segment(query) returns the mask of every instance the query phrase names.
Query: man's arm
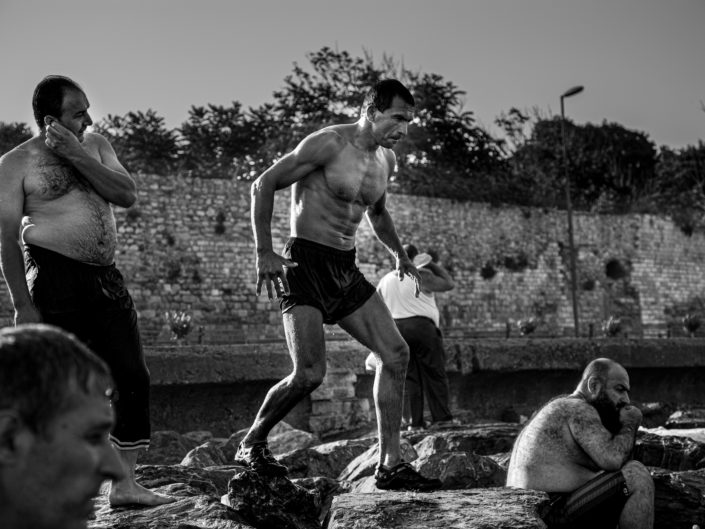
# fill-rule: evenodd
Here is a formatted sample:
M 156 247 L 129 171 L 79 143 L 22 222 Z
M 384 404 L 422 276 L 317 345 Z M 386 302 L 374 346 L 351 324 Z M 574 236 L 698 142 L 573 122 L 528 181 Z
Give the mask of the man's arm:
M 641 421 L 641 412 L 634 406 L 628 405 L 620 410 L 620 419 L 623 426 L 615 436 L 604 427 L 598 413 L 593 406 L 583 403 L 576 403 L 574 412 L 568 421 L 569 427 L 574 439 L 599 468 L 608 471 L 618 471 L 628 459 L 634 447 L 636 432 Z
M 271 233 L 271 222 L 275 191 L 288 187 L 306 176 L 318 167 L 322 166 L 340 151 L 342 139 L 337 133 L 330 131 L 320 131 L 305 138 L 294 150 L 283 157 L 258 177 L 251 186 L 251 221 L 257 255 L 256 260 L 257 281 L 256 294 L 260 295 L 263 283 L 265 285 L 269 299 L 273 299 L 272 286 L 273 282 L 277 297 L 281 297 L 283 293 L 289 294 L 289 288 L 282 270 L 283 266 L 292 267 L 297 265 L 274 252 Z
M 25 276 L 24 261 L 20 229 L 23 216 L 24 196 L 23 184 L 25 167 L 24 155 L 16 151 L 12 151 L 0 159 L 0 266 L 10 294 L 15 314 L 15 324 L 39 322 L 41 318 L 31 299 Z
M 46 129 L 46 143 L 55 153 L 68 161 L 78 170 L 81 175 L 106 201 L 125 208 L 130 207 L 136 201 L 136 184 L 126 169 L 120 163 L 114 150 L 108 141 L 101 134 L 86 134 L 86 141 L 94 142 L 98 149 L 100 160 L 94 158 L 84 148 L 73 133 L 54 120 Z
M 374 233 L 396 259 L 396 269 L 400 280 L 403 280 L 405 275 L 411 276 L 415 283 L 415 295 L 418 296 L 420 291 L 420 277 L 418 271 L 406 254 L 397 233 L 392 219 L 386 207 L 386 190 L 378 201 L 367 209 L 366 214 L 367 219 Z
M 422 291 L 426 293 L 448 291 L 454 289 L 454 281 L 448 272 L 441 266 L 431 262 L 419 270 L 421 281 L 420 286 Z

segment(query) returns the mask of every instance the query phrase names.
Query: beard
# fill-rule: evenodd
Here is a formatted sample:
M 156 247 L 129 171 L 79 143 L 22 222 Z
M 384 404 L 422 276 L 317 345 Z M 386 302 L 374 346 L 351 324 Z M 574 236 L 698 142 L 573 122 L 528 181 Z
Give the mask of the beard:
M 605 428 L 615 436 L 621 429 L 620 414 L 620 408 L 610 400 L 604 392 L 600 392 L 591 404 L 595 407 Z

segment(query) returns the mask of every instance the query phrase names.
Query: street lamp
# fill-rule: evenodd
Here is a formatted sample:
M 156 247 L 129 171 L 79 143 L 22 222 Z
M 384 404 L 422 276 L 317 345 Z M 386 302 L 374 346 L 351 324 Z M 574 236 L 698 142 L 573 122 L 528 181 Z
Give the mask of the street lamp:
M 568 165 L 566 148 L 565 133 L 564 99 L 582 92 L 584 88 L 583 86 L 574 86 L 560 96 L 561 118 L 561 129 L 562 159 L 564 171 L 568 226 L 568 240 L 571 288 L 573 312 L 575 336 L 579 338 L 579 323 L 578 302 L 576 261 L 574 239 L 570 178 L 568 172 Z

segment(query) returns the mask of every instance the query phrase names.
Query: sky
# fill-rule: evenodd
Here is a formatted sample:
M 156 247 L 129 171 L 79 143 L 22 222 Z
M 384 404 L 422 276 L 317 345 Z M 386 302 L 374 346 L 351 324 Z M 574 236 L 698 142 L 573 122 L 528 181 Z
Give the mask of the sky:
M 296 64 L 307 65 L 306 54 L 326 46 L 361 57 L 366 51 L 379 61 L 385 53 L 412 70 L 439 74 L 465 92 L 463 109 L 472 111 L 480 124 L 496 135 L 495 117 L 513 107 L 546 115 L 560 113 L 560 95 L 577 84 L 586 87 L 583 92 L 565 100 L 566 116 L 580 124 L 613 122 L 647 134 L 656 145 L 680 148 L 705 138 L 705 0 L 181 0 L 0 0 L 0 121 L 32 123 L 31 94 L 38 81 L 47 74 L 59 73 L 74 78 L 87 92 L 94 121 L 113 114 L 152 109 L 165 118 L 168 128 L 178 127 L 187 117 L 190 106 L 210 103 L 229 106 L 234 100 L 255 107 L 269 100 Z

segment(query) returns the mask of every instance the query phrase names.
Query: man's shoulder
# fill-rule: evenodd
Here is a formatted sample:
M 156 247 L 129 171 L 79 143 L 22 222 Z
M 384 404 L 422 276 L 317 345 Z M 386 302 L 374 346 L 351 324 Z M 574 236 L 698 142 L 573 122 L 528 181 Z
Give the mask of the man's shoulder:
M 39 151 L 37 141 L 43 141 L 39 138 L 33 137 L 12 149 L 0 157 L 0 170 L 11 170 L 15 171 L 27 167 L 31 160 L 35 157 L 39 155 Z

